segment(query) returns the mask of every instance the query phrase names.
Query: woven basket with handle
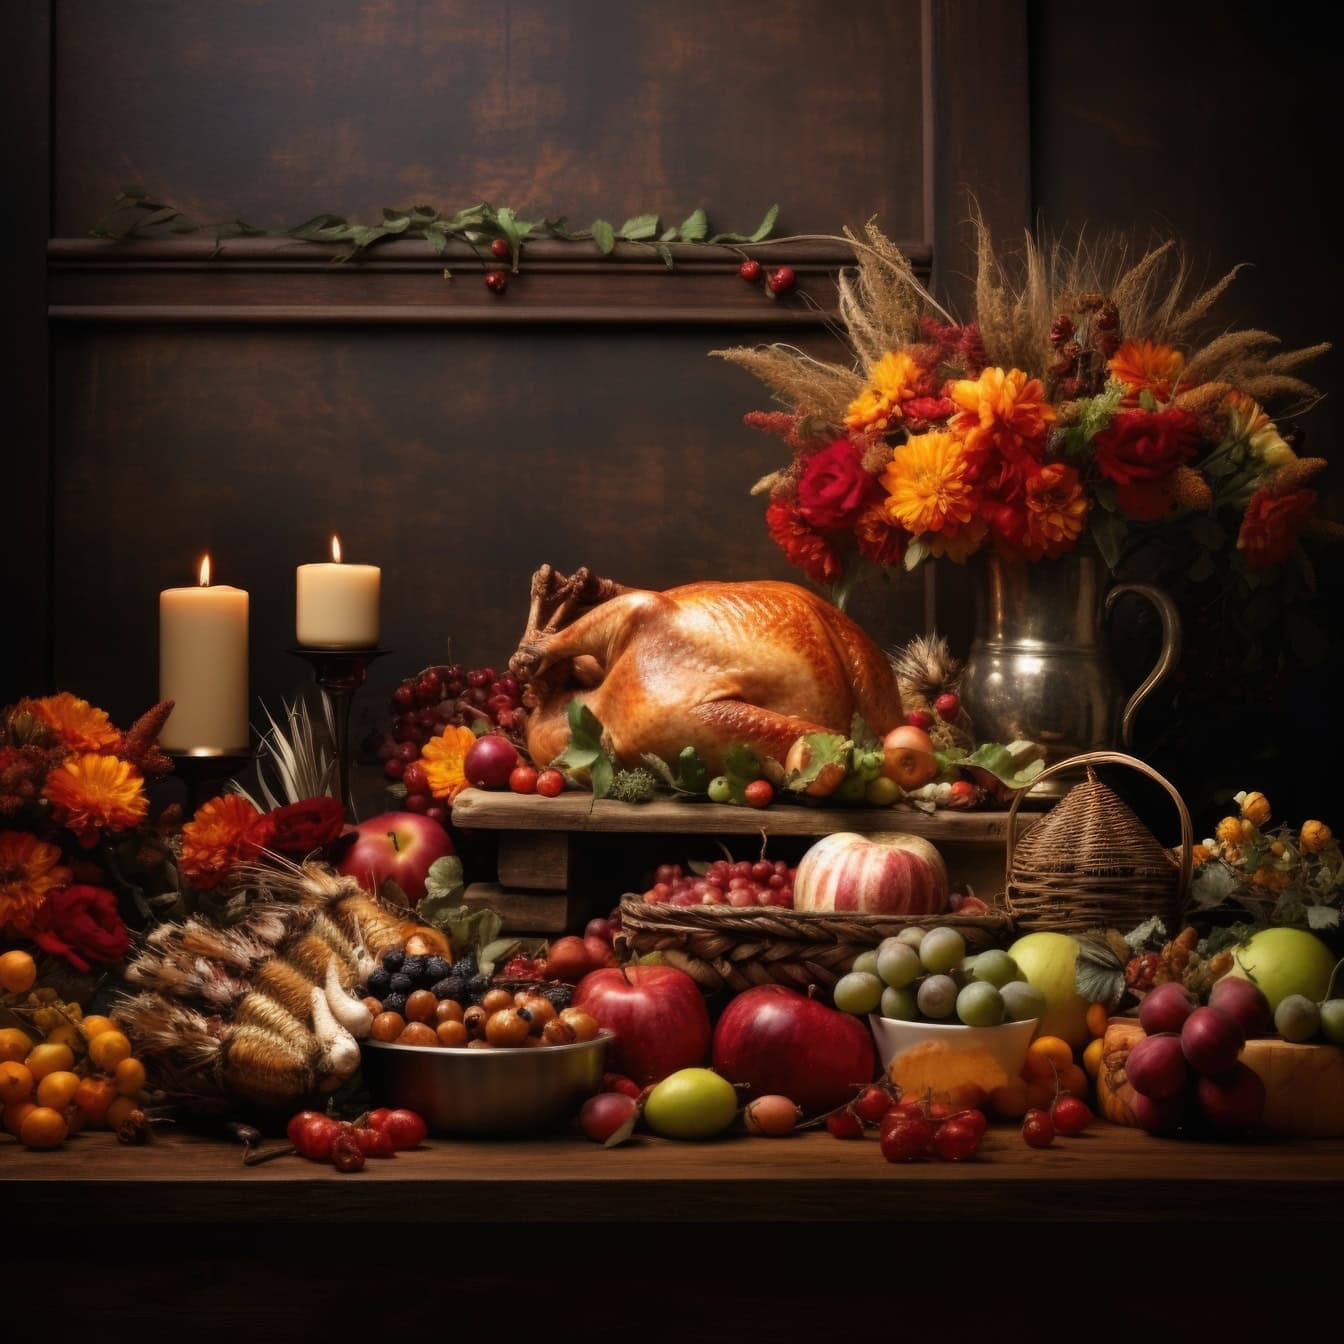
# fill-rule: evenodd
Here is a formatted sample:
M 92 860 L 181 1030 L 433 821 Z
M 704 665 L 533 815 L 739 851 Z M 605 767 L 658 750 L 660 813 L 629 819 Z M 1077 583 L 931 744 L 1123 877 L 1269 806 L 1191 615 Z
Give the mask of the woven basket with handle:
M 1065 759 L 1039 773 L 1033 785 L 1060 771 L 1086 766 L 1086 777 L 1020 838 L 1015 830 L 1015 815 L 1031 788 L 1019 792 L 1010 807 L 1007 846 L 1006 907 L 1022 931 L 1076 932 L 1101 927 L 1129 929 L 1156 915 L 1174 932 L 1190 881 L 1193 858 L 1192 823 L 1185 803 L 1171 782 L 1141 760 L 1117 752 L 1097 751 Z M 1156 781 L 1169 793 L 1178 811 L 1181 830 L 1181 859 L 1177 863 L 1125 803 L 1095 777 L 1093 765 L 1122 764 Z
M 902 917 L 762 908 L 753 911 L 726 906 L 672 906 L 628 896 L 621 902 L 621 936 L 637 955 L 660 951 L 667 962 L 687 972 L 709 994 L 725 988 L 735 993 L 757 985 L 779 983 L 805 991 L 814 986 L 827 991 L 850 969 L 856 956 L 907 928 L 949 926 L 962 933 L 970 952 L 996 944 L 1012 925 L 1002 910 L 975 916 L 949 913 L 920 917 Z

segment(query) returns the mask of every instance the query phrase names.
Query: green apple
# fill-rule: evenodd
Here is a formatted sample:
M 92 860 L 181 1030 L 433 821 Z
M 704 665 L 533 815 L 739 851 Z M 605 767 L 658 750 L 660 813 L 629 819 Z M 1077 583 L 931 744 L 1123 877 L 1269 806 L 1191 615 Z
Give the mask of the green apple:
M 1318 938 L 1308 932 L 1291 928 L 1275 927 L 1259 931 L 1244 945 L 1233 950 L 1234 968 L 1227 974 L 1251 980 L 1265 995 L 1273 1012 L 1288 995 L 1301 994 L 1315 1003 L 1325 999 L 1334 965 L 1334 958 L 1328 947 Z
M 656 1085 L 646 1099 L 643 1116 L 650 1129 L 661 1136 L 678 1139 L 707 1139 L 719 1134 L 731 1124 L 737 1112 L 737 1093 L 731 1083 L 709 1068 L 686 1068 L 673 1073 Z
M 1038 989 L 1045 998 L 1046 1010 L 1038 1025 L 1037 1034 L 1060 1037 L 1075 1047 L 1083 1045 L 1090 1038 L 1086 1023 L 1087 1002 L 1075 991 L 1075 972 L 1078 944 L 1071 936 L 1043 931 L 1026 935 L 1013 944 L 1008 953 L 1028 984 Z
M 1325 1039 L 1336 1045 L 1344 1045 L 1344 999 L 1334 998 L 1321 1003 L 1319 1007 L 1321 1029 Z

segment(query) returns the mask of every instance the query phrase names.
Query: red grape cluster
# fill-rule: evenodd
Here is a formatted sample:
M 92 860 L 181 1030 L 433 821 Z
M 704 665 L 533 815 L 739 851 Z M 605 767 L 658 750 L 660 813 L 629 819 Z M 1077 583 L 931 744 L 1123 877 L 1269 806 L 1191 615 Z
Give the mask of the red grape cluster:
M 663 864 L 656 870 L 654 883 L 642 896 L 648 903 L 666 903 L 674 906 L 725 905 L 741 908 L 764 906 L 792 907 L 795 870 L 782 860 L 772 862 L 763 858 L 754 862 L 719 860 L 710 865 L 703 876 L 684 873 L 681 864 Z
M 433 800 L 420 756 L 422 746 L 449 724 L 502 730 L 506 734 L 520 735 L 528 714 L 521 704 L 521 689 L 515 677 L 507 673 L 499 677 L 491 666 L 467 670 L 458 665 L 429 667 L 401 682 L 391 697 L 392 724 L 375 747 L 387 780 L 404 785 L 406 794 L 400 805 L 407 811 L 424 814 L 442 823 L 446 821 L 448 811 Z

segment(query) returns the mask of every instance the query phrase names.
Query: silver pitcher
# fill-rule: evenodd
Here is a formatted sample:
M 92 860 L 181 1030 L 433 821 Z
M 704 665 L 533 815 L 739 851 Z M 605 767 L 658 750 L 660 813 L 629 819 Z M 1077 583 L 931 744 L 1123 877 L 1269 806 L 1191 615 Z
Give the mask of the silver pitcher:
M 1051 561 L 1010 562 L 993 555 L 979 558 L 974 639 L 962 675 L 962 699 L 979 741 L 1033 740 L 1046 747 L 1048 764 L 1080 753 L 1114 747 L 1117 739 L 1131 750 L 1135 716 L 1144 699 L 1171 674 L 1181 655 L 1181 626 L 1178 611 L 1166 592 L 1146 584 L 1122 584 L 1108 588 L 1107 571 L 1098 556 L 1084 551 Z M 1155 605 L 1162 624 L 1162 646 L 1158 662 L 1127 702 L 1110 662 L 1103 625 L 1119 596 L 1135 592 Z

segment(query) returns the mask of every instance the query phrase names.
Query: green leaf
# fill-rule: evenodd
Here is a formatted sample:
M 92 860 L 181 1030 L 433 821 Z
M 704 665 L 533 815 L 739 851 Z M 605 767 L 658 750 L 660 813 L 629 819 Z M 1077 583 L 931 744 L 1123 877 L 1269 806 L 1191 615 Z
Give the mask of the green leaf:
M 1204 910 L 1216 908 L 1235 895 L 1241 886 L 1241 880 L 1230 867 L 1221 861 L 1212 861 L 1204 864 L 1197 870 L 1191 883 L 1190 898 L 1193 909 Z
M 1091 518 L 1091 530 L 1093 538 L 1108 569 L 1114 572 L 1118 566 L 1121 558 L 1127 529 L 1123 520 L 1114 514 L 1094 509 Z
M 459 903 L 464 889 L 464 872 L 461 860 L 455 855 L 449 855 L 436 860 L 427 872 L 425 882 L 427 896 L 451 896 Z
M 658 232 L 659 220 L 657 215 L 649 214 L 643 214 L 626 220 L 616 235 L 621 238 L 630 241 L 643 241 L 655 238 Z
M 1020 756 L 1015 754 L 1009 747 L 996 743 L 986 743 L 978 746 L 975 751 L 964 758 L 959 764 L 986 770 L 1010 790 L 1017 790 L 1027 787 L 1044 768 L 1044 760 L 1039 756 L 1022 765 Z
M 800 770 L 789 771 L 787 778 L 787 787 L 796 792 L 803 792 L 816 781 L 823 770 L 837 764 L 848 773 L 854 742 L 837 734 L 825 733 L 803 734 L 803 739 L 807 746 L 807 764 Z
M 593 794 L 597 800 L 606 797 L 611 791 L 614 775 L 614 768 L 611 760 L 606 754 L 601 754 L 591 764 L 590 775 Z
M 1339 927 L 1341 911 L 1336 907 L 1319 904 L 1311 904 L 1306 906 L 1307 925 L 1313 930 L 1329 929 Z
M 735 744 L 728 749 L 725 758 L 725 773 L 730 780 L 737 779 L 744 784 L 749 783 L 761 777 L 761 768 L 759 758 L 748 748 L 739 744 Z
M 779 207 L 777 203 L 771 206 L 757 228 L 750 236 L 749 242 L 760 242 L 769 236 L 773 230 L 779 214 Z
M 656 251 L 666 267 L 670 270 L 674 268 L 674 258 L 669 246 L 666 243 L 660 242 L 656 245 Z
M 676 786 L 685 792 L 701 794 L 706 792 L 709 781 L 708 769 L 706 764 L 695 748 L 687 746 L 679 754 L 677 760 L 677 769 Z
M 855 753 L 862 753 L 881 748 L 881 741 L 864 719 L 857 711 L 852 717 L 850 728 L 850 737 Z
M 707 214 L 703 207 L 697 207 L 679 227 L 678 231 L 682 240 L 689 243 L 703 242 L 708 235 L 708 225 Z
M 1164 923 L 1159 917 L 1154 916 L 1143 922 L 1124 936 L 1124 940 L 1134 954 L 1142 951 L 1152 942 L 1166 943 L 1169 934 Z
M 667 961 L 665 954 L 660 950 L 656 950 L 641 955 L 635 959 L 635 964 L 640 965 L 664 965 Z
M 664 243 L 670 243 L 679 241 L 679 232 L 678 228 L 674 226 L 667 229 L 660 235 L 660 241 Z
M 1109 945 L 1104 937 L 1093 934 L 1083 934 L 1077 938 L 1078 950 L 1075 966 L 1075 988 L 1077 993 L 1089 1003 L 1103 1003 L 1109 1010 L 1118 1005 L 1125 993 L 1124 964 Z
M 907 545 L 904 554 L 904 567 L 907 572 L 912 572 L 929 554 L 928 548 L 920 538 L 914 536 Z
M 460 957 L 473 949 L 481 950 L 499 937 L 503 921 L 497 912 L 487 906 L 473 911 L 465 906 L 451 904 L 448 896 L 425 896 L 416 907 L 415 912 L 418 918 L 443 932 L 449 939 L 455 958 Z
M 641 761 L 667 788 L 677 791 L 678 785 L 671 769 L 666 762 L 655 753 L 641 753 Z
M 1145 388 L 1140 392 L 1139 402 L 1142 409 L 1147 412 L 1152 413 L 1157 412 L 1157 404 L 1156 399 L 1151 390 Z
M 615 242 L 614 230 L 608 220 L 598 219 L 593 222 L 591 229 L 591 235 L 600 252 L 605 255 L 610 253 L 614 250 Z

